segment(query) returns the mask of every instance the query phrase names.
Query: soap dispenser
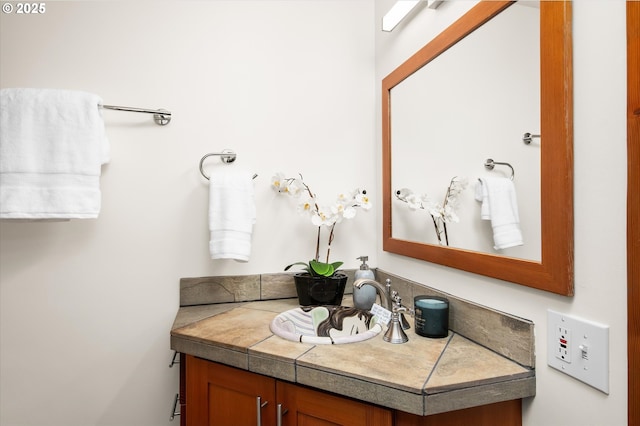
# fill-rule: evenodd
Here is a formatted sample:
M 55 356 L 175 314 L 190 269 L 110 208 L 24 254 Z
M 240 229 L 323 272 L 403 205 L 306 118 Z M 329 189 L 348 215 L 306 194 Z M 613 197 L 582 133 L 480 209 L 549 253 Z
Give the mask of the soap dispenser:
M 376 288 L 370 285 L 365 285 L 360 288 L 353 287 L 353 301 L 356 308 L 362 309 L 367 311 L 371 309 L 376 300 L 377 294 Z M 361 262 L 360 269 L 355 272 L 355 280 L 362 279 L 364 278 L 374 280 L 375 278 L 374 274 L 367 264 L 368 256 L 361 256 L 356 259 L 363 261 Z

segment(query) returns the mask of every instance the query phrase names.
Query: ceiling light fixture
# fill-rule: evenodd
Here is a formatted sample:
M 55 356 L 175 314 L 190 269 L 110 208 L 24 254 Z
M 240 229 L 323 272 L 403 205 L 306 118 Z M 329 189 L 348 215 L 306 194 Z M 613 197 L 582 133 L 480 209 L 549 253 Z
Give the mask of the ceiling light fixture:
M 382 20 L 382 30 L 389 32 L 393 30 L 420 2 L 425 0 L 398 0 L 393 6 L 384 16 Z M 441 4 L 443 0 L 426 0 L 428 8 L 435 9 Z

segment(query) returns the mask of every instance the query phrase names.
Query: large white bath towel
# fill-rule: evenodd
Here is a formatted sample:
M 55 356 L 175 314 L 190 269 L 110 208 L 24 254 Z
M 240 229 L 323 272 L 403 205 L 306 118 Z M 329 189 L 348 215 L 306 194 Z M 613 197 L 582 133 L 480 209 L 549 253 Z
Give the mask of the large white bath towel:
M 523 239 L 519 223 L 519 217 L 515 187 L 512 181 L 507 178 L 487 177 L 485 178 L 479 178 L 476 188 L 475 199 L 482 202 L 481 211 L 481 218 L 484 220 L 491 220 L 494 240 L 494 248 L 497 250 L 523 245 Z
M 19 219 L 52 219 L 97 218 L 101 205 L 101 195 L 99 181 L 101 174 L 101 165 L 109 161 L 109 147 L 100 108 L 101 100 L 99 96 L 84 92 L 48 89 L 1 89 L 0 94 L 0 218 Z
M 233 259 L 244 262 L 249 261 L 251 250 L 251 241 L 253 226 L 256 220 L 256 211 L 254 197 L 253 174 L 249 172 L 230 167 L 225 167 L 211 173 L 209 185 L 209 203 L 210 253 L 212 259 Z

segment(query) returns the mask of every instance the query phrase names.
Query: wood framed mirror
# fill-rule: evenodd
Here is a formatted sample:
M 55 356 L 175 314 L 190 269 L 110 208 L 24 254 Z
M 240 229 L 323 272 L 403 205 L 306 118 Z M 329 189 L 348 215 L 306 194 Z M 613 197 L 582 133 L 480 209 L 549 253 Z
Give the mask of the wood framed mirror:
M 531 260 L 507 256 L 497 253 L 489 253 L 425 243 L 394 237 L 392 227 L 392 203 L 395 197 L 392 186 L 392 167 L 393 143 L 391 130 L 393 110 L 392 89 L 473 32 L 512 5 L 514 1 L 481 1 L 382 80 L 382 106 L 383 250 L 390 252 L 567 296 L 573 296 L 573 124 L 572 39 L 571 35 L 572 5 L 570 1 L 540 1 L 540 247 L 540 260 Z

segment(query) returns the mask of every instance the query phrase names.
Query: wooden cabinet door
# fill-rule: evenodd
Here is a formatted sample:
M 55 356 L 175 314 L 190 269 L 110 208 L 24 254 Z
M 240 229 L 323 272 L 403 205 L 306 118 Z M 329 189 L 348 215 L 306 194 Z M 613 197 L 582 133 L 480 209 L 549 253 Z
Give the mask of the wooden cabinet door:
M 187 426 L 252 426 L 261 424 L 263 426 L 274 426 L 276 417 L 275 384 L 274 379 L 191 356 L 187 356 L 186 363 L 186 411 Z
M 476 426 L 517 426 L 522 424 L 521 404 L 521 400 L 517 399 L 465 409 L 437 414 L 424 417 L 398 411 L 395 417 L 395 426 L 467 426 L 471 425 Z
M 391 410 L 314 390 L 284 382 L 277 382 L 277 390 L 278 402 L 286 413 L 282 415 L 282 426 L 328 426 L 332 425 L 351 426 L 392 426 L 392 414 Z

